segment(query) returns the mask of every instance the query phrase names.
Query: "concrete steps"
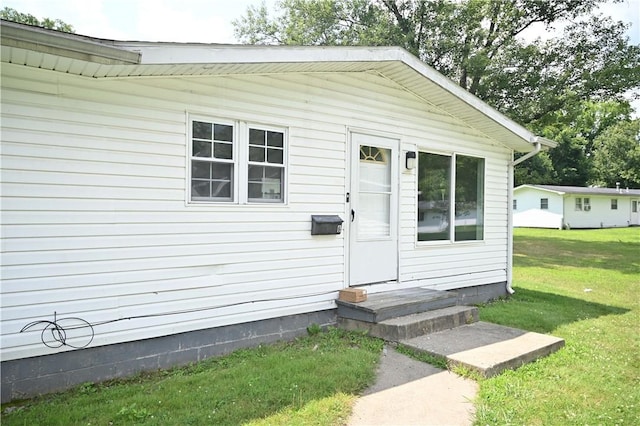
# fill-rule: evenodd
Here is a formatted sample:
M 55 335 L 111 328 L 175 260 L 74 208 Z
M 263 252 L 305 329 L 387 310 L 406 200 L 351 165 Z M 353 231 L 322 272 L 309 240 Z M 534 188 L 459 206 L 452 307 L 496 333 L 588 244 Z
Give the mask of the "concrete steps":
M 457 295 L 453 292 L 416 288 L 369 295 L 367 301 L 356 303 L 347 302 L 338 300 L 338 326 L 348 330 L 366 330 L 370 335 L 390 342 L 399 343 L 412 349 L 445 359 L 450 366 L 460 365 L 488 377 L 498 374 L 506 369 L 513 369 L 554 352 L 564 346 L 564 340 L 552 336 L 524 331 L 512 328 L 479 321 L 478 309 L 474 307 L 457 305 Z
M 564 340 L 553 336 L 520 330 L 513 328 L 485 322 L 478 322 L 435 333 L 402 340 L 401 344 L 412 349 L 445 359 L 450 367 L 457 366 L 463 366 L 479 373 L 485 377 L 492 377 L 507 369 L 515 369 L 525 364 L 555 352 L 564 346 Z
M 452 306 L 439 309 L 408 315 L 387 319 L 380 322 L 369 322 L 338 316 L 338 325 L 342 328 L 349 330 L 364 330 L 368 331 L 369 335 L 393 342 L 397 342 L 408 339 L 453 328 L 478 321 L 478 309 L 475 307 L 461 306 Z
M 418 288 L 412 288 L 368 295 L 367 301 L 355 303 L 337 300 L 338 310 L 337 315 L 341 317 L 365 322 L 376 323 L 389 319 L 457 305 L 457 293 Z

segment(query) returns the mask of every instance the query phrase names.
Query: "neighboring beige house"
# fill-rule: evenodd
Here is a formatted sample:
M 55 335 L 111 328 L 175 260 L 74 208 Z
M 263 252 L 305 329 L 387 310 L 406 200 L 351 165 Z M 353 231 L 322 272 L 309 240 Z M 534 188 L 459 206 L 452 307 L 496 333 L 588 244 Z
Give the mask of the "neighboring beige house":
M 522 185 L 514 189 L 513 208 L 513 226 L 518 227 L 547 228 L 603 228 L 635 226 L 640 225 L 640 190 L 624 188 L 605 188 L 562 186 L 542 185 Z
M 536 136 L 480 101 L 403 49 L 384 47 L 303 47 L 124 42 L 58 32 L 2 21 L 2 164 L 2 400 L 199 360 L 240 347 L 300 335 L 309 324 L 335 324 L 337 292 L 349 286 L 367 286 L 370 293 L 406 288 L 456 289 L 477 302 L 504 295 L 510 290 L 512 257 L 510 212 L 515 152 L 534 153 L 555 143 Z M 67 333 L 51 332 L 54 323 Z

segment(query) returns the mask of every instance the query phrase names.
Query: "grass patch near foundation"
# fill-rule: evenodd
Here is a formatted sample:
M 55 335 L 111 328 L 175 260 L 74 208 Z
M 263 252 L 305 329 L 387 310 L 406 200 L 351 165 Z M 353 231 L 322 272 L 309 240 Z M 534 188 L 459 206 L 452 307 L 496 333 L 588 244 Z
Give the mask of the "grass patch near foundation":
M 558 352 L 531 364 L 490 379 L 482 380 L 476 406 L 476 424 L 571 425 L 601 424 L 605 425 L 634 425 L 640 417 L 640 273 L 640 228 L 559 231 L 548 230 L 516 229 L 514 237 L 514 287 L 516 292 L 509 300 L 492 303 L 480 308 L 480 319 L 565 338 L 566 346 Z
M 330 329 L 294 341 L 237 351 L 227 356 L 212 359 L 187 367 L 141 375 L 133 379 L 116 381 L 97 385 L 87 384 L 67 392 L 40 397 L 9 407 L 9 414 L 2 414 L 2 424 L 7 426 L 16 425 L 201 425 L 205 424 L 226 425 L 250 424 L 254 425 L 283 424 L 327 425 L 344 424 L 357 394 L 373 382 L 383 344 L 381 340 L 368 337 L 361 333 Z

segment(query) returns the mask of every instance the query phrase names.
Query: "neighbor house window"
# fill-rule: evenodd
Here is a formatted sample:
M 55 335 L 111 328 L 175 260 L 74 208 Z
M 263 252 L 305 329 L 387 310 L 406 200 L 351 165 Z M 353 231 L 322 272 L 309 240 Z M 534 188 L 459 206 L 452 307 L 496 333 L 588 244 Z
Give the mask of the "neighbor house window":
M 584 198 L 583 200 L 584 204 L 583 208 L 585 212 L 586 211 L 590 211 L 590 198 Z
M 513 210 L 517 210 L 517 199 L 514 199 L 513 202 Z
M 637 213 L 638 211 L 638 201 L 634 200 L 632 202 L 632 211 L 633 213 Z
M 618 204 L 617 199 L 611 199 L 611 210 L 617 210 L 618 206 Z
M 252 126 L 247 123 L 229 122 L 222 120 L 203 120 L 193 118 L 191 122 L 190 153 L 190 200 L 197 202 L 206 201 L 248 203 L 284 203 L 286 151 L 286 139 L 284 130 Z
M 460 155 L 444 155 L 424 152 L 420 152 L 418 160 L 418 226 L 417 233 L 418 241 L 457 241 L 480 240 L 484 239 L 484 171 L 485 159 Z
M 548 210 L 548 198 L 541 198 L 540 201 L 540 209 L 546 210 L 547 208 Z
M 583 211 L 582 198 L 576 198 L 575 203 L 575 210 L 578 211 Z

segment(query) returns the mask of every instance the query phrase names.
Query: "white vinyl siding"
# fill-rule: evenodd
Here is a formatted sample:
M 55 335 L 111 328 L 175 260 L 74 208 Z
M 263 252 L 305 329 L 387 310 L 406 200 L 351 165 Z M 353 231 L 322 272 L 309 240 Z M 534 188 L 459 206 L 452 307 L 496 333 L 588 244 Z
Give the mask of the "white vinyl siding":
M 563 196 L 553 192 L 527 187 L 522 187 L 517 189 L 516 193 L 518 201 L 518 210 L 514 211 L 513 220 L 514 227 L 549 228 L 561 229 L 563 226 L 564 212 L 568 210 L 574 211 L 576 206 L 574 198 L 567 198 L 563 204 Z M 541 209 L 541 199 L 547 199 L 547 209 Z
M 402 141 L 401 150 L 447 152 L 453 146 L 462 154 L 486 158 L 485 240 L 444 247 L 415 247 L 416 175 L 406 169 L 400 175 L 400 286 L 426 286 L 445 289 L 506 281 L 507 250 L 508 164 L 511 152 L 376 73 L 318 74 L 97 80 L 2 64 L 2 360 L 59 352 L 42 345 L 39 332 L 18 333 L 30 321 L 76 316 L 92 323 L 121 320 L 96 327 L 92 347 L 218 326 L 334 308 L 338 290 L 344 288 L 347 256 L 344 234 L 320 238 L 310 236 L 311 214 L 338 214 L 346 220 L 348 128 L 396 134 Z M 189 200 L 189 115 L 196 117 L 225 118 L 262 129 L 287 129 L 286 204 L 184 203 Z

